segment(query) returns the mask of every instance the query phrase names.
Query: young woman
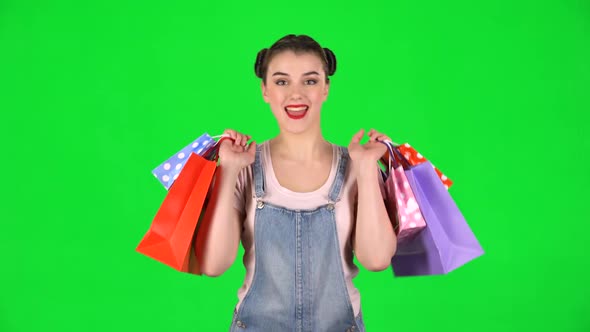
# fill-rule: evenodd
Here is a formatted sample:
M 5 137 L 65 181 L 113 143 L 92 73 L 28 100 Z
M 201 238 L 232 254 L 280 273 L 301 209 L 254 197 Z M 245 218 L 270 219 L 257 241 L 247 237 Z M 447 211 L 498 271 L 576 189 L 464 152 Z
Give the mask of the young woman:
M 220 164 L 212 190 L 208 209 L 203 221 L 207 226 L 207 242 L 198 246 L 202 250 L 199 254 L 203 273 L 209 276 L 219 276 L 231 266 L 236 256 L 241 239 L 245 252 L 243 260 L 247 273 L 240 291 L 230 331 L 364 331 L 359 293 L 351 281 L 359 272 L 353 261 L 353 254 L 367 270 L 380 271 L 387 268 L 396 249 L 396 238 L 383 201 L 383 181 L 380 176 L 377 161 L 386 151 L 385 145 L 377 141 L 390 138 L 374 130 L 368 131 L 369 141 L 363 145 L 359 144 L 365 133 L 362 129 L 353 136 L 347 148 L 330 143 L 323 138 L 320 124 L 322 103 L 327 99 L 330 86 L 329 78 L 336 70 L 336 60 L 333 53 L 306 35 L 288 35 L 258 53 L 254 70 L 261 79 L 262 96 L 269 105 L 280 129 L 278 136 L 259 145 L 254 142 L 247 144 L 250 136 L 231 130 L 224 131 L 233 139 L 221 143 L 219 154 Z

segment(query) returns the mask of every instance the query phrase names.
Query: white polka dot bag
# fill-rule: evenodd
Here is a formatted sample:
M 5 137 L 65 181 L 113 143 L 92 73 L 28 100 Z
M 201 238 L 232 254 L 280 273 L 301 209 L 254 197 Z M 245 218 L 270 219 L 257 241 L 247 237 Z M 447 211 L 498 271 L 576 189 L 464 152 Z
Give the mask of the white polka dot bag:
M 391 267 L 396 277 L 420 276 L 446 274 L 464 265 L 485 253 L 446 186 L 429 161 L 422 162 L 412 166 L 401 152 L 400 145 L 391 146 L 392 153 L 400 162 L 427 226 L 412 239 L 398 244 L 396 252 L 391 261 Z
M 168 191 L 178 177 L 189 157 L 192 152 L 203 157 L 206 159 L 211 160 L 215 158 L 217 150 L 215 148 L 220 141 L 216 141 L 215 138 L 222 138 L 228 135 L 211 136 L 205 133 L 199 137 L 155 168 L 152 172 L 156 178 L 157 178 Z
M 385 202 L 388 213 L 394 224 L 394 229 L 396 232 L 398 244 L 402 244 L 412 240 L 414 237 L 426 227 L 426 223 L 406 175 L 402 166 L 398 164 L 395 158 L 389 158 L 385 175 L 385 191 L 386 195 Z M 381 142 L 386 145 L 391 155 L 394 155 L 392 151 L 393 147 L 391 142 Z
M 423 155 L 416 150 L 408 143 L 404 143 L 402 144 L 396 144 L 396 148 L 410 165 L 412 166 L 416 166 L 426 162 L 427 160 Z M 447 190 L 453 185 L 453 181 L 449 178 L 440 170 L 436 166 L 432 165 L 433 168 L 444 185 Z M 385 165 L 392 156 L 389 153 L 383 158 Z M 403 162 L 399 157 L 393 156 L 399 163 Z

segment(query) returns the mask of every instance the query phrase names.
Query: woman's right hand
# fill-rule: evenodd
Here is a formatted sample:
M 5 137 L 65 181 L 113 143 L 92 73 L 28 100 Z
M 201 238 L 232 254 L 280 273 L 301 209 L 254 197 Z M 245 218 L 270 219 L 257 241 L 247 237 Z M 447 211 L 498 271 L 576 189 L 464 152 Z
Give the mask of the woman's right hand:
M 231 129 L 226 129 L 223 135 L 228 135 L 230 139 L 225 139 L 220 143 L 219 154 L 220 165 L 226 167 L 235 169 L 239 171 L 253 163 L 255 159 L 256 145 L 254 141 L 247 145 L 247 141 L 251 138 L 249 135 L 245 135 Z

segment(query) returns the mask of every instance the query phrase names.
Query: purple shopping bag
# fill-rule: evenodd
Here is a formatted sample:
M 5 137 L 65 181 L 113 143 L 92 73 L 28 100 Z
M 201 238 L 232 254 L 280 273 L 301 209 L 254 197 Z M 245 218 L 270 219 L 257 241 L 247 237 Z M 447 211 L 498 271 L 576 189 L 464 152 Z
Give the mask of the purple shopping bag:
M 418 204 L 426 222 L 426 227 L 413 240 L 406 243 L 399 244 L 396 253 L 390 262 L 395 276 L 416 276 L 446 274 L 484 254 L 483 250 L 456 204 L 438 176 L 432 164 L 428 161 L 415 166 L 410 166 L 398 150 L 394 148 L 394 153 L 404 161 L 406 175 L 416 197 Z

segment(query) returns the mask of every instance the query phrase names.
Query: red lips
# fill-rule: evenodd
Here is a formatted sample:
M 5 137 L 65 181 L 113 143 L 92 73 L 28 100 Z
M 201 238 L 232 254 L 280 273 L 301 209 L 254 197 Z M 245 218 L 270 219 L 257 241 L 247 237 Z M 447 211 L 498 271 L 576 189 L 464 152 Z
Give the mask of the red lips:
M 284 108 L 289 118 L 296 120 L 301 119 L 306 116 L 309 107 L 307 105 L 303 104 L 291 104 L 293 105 L 288 105 Z M 288 108 L 290 109 L 295 108 L 302 108 L 302 110 L 298 111 L 289 111 Z

